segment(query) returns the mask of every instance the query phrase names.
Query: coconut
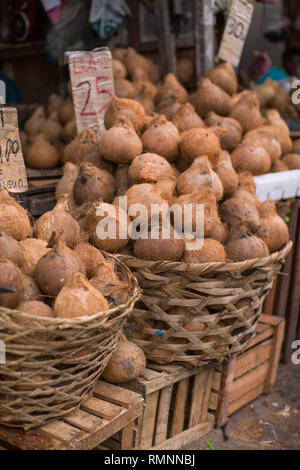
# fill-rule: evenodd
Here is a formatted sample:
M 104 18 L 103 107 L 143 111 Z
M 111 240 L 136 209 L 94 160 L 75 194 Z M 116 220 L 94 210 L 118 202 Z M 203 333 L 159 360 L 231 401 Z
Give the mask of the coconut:
M 142 143 L 135 131 L 130 121 L 121 116 L 115 124 L 102 134 L 99 140 L 99 150 L 102 157 L 107 160 L 117 163 L 129 163 L 138 155 L 142 154 Z
M 93 246 L 86 241 L 82 240 L 74 249 L 75 253 L 77 253 L 81 259 L 85 267 L 86 274 L 88 278 L 94 277 L 97 273 L 98 265 L 104 261 L 104 257 L 103 256 L 98 249 Z
M 58 182 L 56 186 L 55 197 L 57 201 L 65 194 L 68 194 L 69 198 L 71 195 L 73 198 L 73 186 L 76 180 L 78 173 L 79 169 L 78 166 L 70 162 L 66 162 L 63 168 L 63 176 Z
M 269 126 L 273 126 L 278 129 L 278 139 L 282 149 L 282 154 L 284 155 L 292 151 L 293 143 L 290 137 L 289 133 L 289 129 L 287 125 L 280 115 L 277 110 L 273 109 L 267 112 L 266 118 L 263 125 Z
M 217 164 L 215 168 L 215 171 L 222 183 L 224 196 L 227 197 L 234 193 L 238 186 L 238 176 L 234 169 L 232 165 L 231 158 L 228 152 L 222 151 L 219 156 L 217 160 Z
M 125 164 L 119 164 L 117 167 L 115 175 L 116 196 L 123 196 L 129 188 L 129 178 L 128 173 L 129 165 Z
M 41 133 L 41 129 L 46 119 L 43 106 L 38 106 L 35 110 L 30 118 L 26 121 L 24 125 L 24 129 L 25 133 L 29 136 L 36 136 Z
M 50 94 L 48 99 L 47 114 L 49 116 L 51 115 L 53 111 L 58 111 L 63 102 L 62 98 L 58 95 L 54 93 Z
M 143 351 L 135 344 L 127 340 L 126 335 L 121 334 L 115 348 L 107 365 L 102 375 L 102 378 L 109 382 L 116 383 L 116 384 L 129 382 L 140 376 L 142 376 L 145 371 L 146 361 Z
M 230 152 L 236 148 L 240 144 L 242 137 L 243 132 L 240 123 L 236 120 L 232 118 L 219 116 L 213 112 L 209 112 L 206 117 L 205 122 L 208 127 L 212 127 L 221 126 L 226 129 L 226 133 L 221 137 L 220 142 L 223 149 Z
M 64 237 L 60 237 L 52 250 L 41 257 L 37 264 L 35 271 L 35 279 L 38 286 L 44 294 L 51 296 L 56 296 L 60 291 L 70 276 L 79 272 L 85 274 L 84 264 L 78 254 L 66 246 L 64 241 Z
M 130 221 L 125 210 L 118 206 L 105 203 L 101 200 L 98 200 L 93 203 L 87 213 L 86 223 L 85 225 L 91 241 L 97 248 L 110 252 L 117 252 L 122 247 L 126 245 L 129 239 L 128 232 L 128 228 Z M 103 223 L 103 228 L 101 234 L 99 226 Z M 106 230 L 111 229 L 111 235 Z
M 59 118 L 62 123 L 65 124 L 70 121 L 73 121 L 75 118 L 75 113 L 73 104 L 72 100 L 70 96 L 68 96 L 64 102 L 62 104 L 59 109 Z
M 108 108 L 105 113 L 104 120 L 105 128 L 108 129 L 114 126 L 119 121 L 120 117 L 123 117 L 132 124 L 133 128 L 138 132 L 142 130 L 145 122 L 145 113 L 144 109 L 141 104 L 134 100 L 128 99 L 123 98 L 113 97 Z
M 230 235 L 229 242 L 225 245 L 225 249 L 228 260 L 233 262 L 244 261 L 250 259 L 261 258 L 265 257 L 269 255 L 269 251 L 264 241 L 258 237 L 253 234 L 249 229 L 247 225 L 243 224 L 232 228 Z
M 24 258 L 22 249 L 19 243 L 10 235 L 6 233 L 2 232 L 0 232 L 0 254 L 2 257 L 7 259 L 14 263 L 14 264 L 20 268 L 23 264 L 24 262 Z
M 265 243 L 271 253 L 278 251 L 284 246 L 285 246 L 289 239 L 289 231 L 287 225 L 283 219 L 278 215 L 277 216 L 276 206 L 274 201 L 268 200 L 261 204 L 259 208 L 260 220 L 260 228 L 257 233 L 257 236 L 261 238 Z
M 282 163 L 286 165 L 287 166 L 289 170 L 293 170 L 300 169 L 300 156 L 299 154 L 291 153 L 290 154 L 286 154 L 282 159 Z
M 191 164 L 196 157 L 203 155 L 207 155 L 210 161 L 212 168 L 215 168 L 218 158 L 222 150 L 220 144 L 219 138 L 215 133 L 221 134 L 225 131 L 223 128 L 209 128 L 205 129 L 192 129 L 183 133 L 181 143 L 180 145 L 181 157 L 187 164 Z
M 75 118 L 74 120 L 67 122 L 64 126 L 62 130 L 62 137 L 65 142 L 69 142 L 74 139 L 76 138 L 77 132 L 77 126 Z
M 299 138 L 294 140 L 293 141 L 293 146 L 292 153 L 300 154 L 300 140 Z
M 109 308 L 107 301 L 101 293 L 93 287 L 83 274 L 77 272 L 69 278 L 64 287 L 62 288 L 57 297 L 54 304 L 54 309 L 55 315 L 59 318 L 63 318 L 74 319 L 87 316 L 91 316 L 101 312 L 106 312 Z
M 271 166 L 271 159 L 269 155 L 261 144 L 255 141 L 253 143 L 249 141 L 245 141 L 236 148 L 231 155 L 232 163 L 234 167 L 237 171 L 250 171 L 254 175 L 261 175 L 266 173 L 270 170 Z
M 194 249 L 190 248 L 185 250 L 184 255 L 183 261 L 186 263 L 200 263 L 221 262 L 225 262 L 226 258 L 225 249 L 221 243 L 213 239 L 205 238 L 207 239 L 203 239 L 203 246 L 199 249 Z M 189 246 L 195 244 L 195 248 L 202 240 L 196 240 L 193 242 L 189 242 Z
M 281 160 L 278 160 L 273 163 L 272 164 L 270 171 L 272 173 L 280 172 L 285 171 L 289 171 L 289 167 Z
M 46 119 L 41 128 L 41 132 L 45 137 L 48 140 L 52 142 L 60 138 L 63 130 L 63 128 L 58 119 L 58 112 L 56 111 L 52 111 L 52 112 L 48 118 L 49 119 Z
M 115 190 L 115 179 L 111 174 L 104 170 L 102 170 L 89 163 L 84 162 L 80 166 L 78 175 L 73 187 L 73 195 L 75 200 L 79 205 L 84 203 L 86 201 L 94 201 L 101 198 L 106 202 L 112 202 Z
M 49 242 L 49 241 L 54 231 L 59 235 L 65 233 L 65 241 L 68 246 L 72 247 L 76 245 L 80 239 L 80 228 L 78 222 L 68 213 L 67 194 L 57 202 L 57 203 L 53 210 L 45 213 L 35 222 L 33 233 L 34 237 Z
M 55 168 L 58 164 L 60 159 L 57 151 L 55 147 L 48 142 L 45 138 L 43 134 L 40 134 L 29 147 L 26 152 L 25 161 L 28 166 L 32 168 L 43 169 L 48 169 Z
M 111 174 L 113 175 L 115 173 L 116 167 L 115 163 L 113 163 L 105 159 L 100 156 L 100 152 L 98 148 L 98 146 L 81 161 L 85 162 L 90 163 L 96 167 L 107 171 Z
M 223 186 L 221 181 L 216 173 L 212 169 L 207 156 L 203 156 L 195 159 L 189 169 L 180 175 L 177 180 L 177 190 L 179 194 L 187 194 L 192 193 L 202 188 L 209 187 L 213 189 L 217 201 L 223 198 Z
M 114 80 L 127 78 L 126 77 L 127 75 L 127 70 L 124 64 L 119 60 L 115 58 L 112 59 L 112 64 L 113 74 Z
M 129 296 L 129 287 L 127 282 L 120 281 L 118 277 L 109 264 L 103 260 L 98 266 L 97 270 L 94 277 L 90 281 L 92 286 L 100 292 L 101 292 L 108 302 L 113 306 L 125 304 L 128 300 Z
M 170 178 L 174 176 L 174 171 L 172 167 L 168 161 L 164 158 L 156 154 L 150 153 L 144 153 L 144 154 L 137 156 L 133 161 L 129 167 L 128 172 L 128 176 L 132 184 L 145 183 L 155 183 L 162 179 Z
M 169 161 L 174 161 L 178 157 L 179 153 L 180 136 L 178 131 L 175 125 L 169 121 L 163 116 L 154 117 L 150 125 L 142 135 L 141 139 L 143 144 L 144 151 L 157 154 L 165 158 Z
M 242 128 L 244 133 L 248 132 L 258 127 L 262 124 L 261 116 L 259 108 L 259 102 L 255 93 L 251 91 L 247 91 L 232 108 L 230 112 L 229 117 L 236 119 L 240 124 Z
M 217 66 L 212 69 L 203 76 L 209 79 L 216 85 L 221 88 L 230 95 L 234 95 L 237 92 L 238 84 L 237 78 L 234 70 L 232 64 L 228 62 L 224 62 Z
M 200 85 L 195 96 L 195 107 L 200 116 L 204 117 L 211 111 L 212 111 L 221 116 L 225 116 L 229 113 L 230 109 L 230 99 L 229 95 L 216 85 L 215 85 L 207 78 L 202 78 Z
M 44 317 L 53 317 L 54 313 L 51 307 L 40 301 L 35 300 L 31 300 L 29 301 L 22 301 L 18 306 L 17 310 L 34 315 Z M 30 319 L 20 318 L 18 322 L 19 323 L 25 326 L 32 327 L 34 324 L 33 320 Z
M 19 242 L 19 246 L 21 247 L 23 255 L 23 262 L 20 268 L 25 275 L 29 276 L 33 276 L 35 271 L 36 266 L 41 257 L 51 250 L 47 246 L 47 241 L 41 240 L 34 238 L 27 238 Z
M 194 78 L 194 64 L 192 60 L 190 58 L 186 57 L 180 57 L 177 62 L 177 74 L 179 82 L 183 84 L 184 85 L 190 85 Z
M 24 275 L 24 294 L 22 297 L 21 301 L 23 302 L 27 301 L 36 300 L 42 297 L 42 294 L 33 278 L 28 276 Z
M 160 87 L 157 94 L 156 98 L 156 102 L 159 103 L 166 95 L 170 95 L 171 94 L 176 97 L 177 101 L 180 103 L 186 103 L 188 100 L 188 94 L 184 87 L 179 83 L 174 74 L 170 73 L 166 75 L 163 83 Z
M 256 142 L 261 145 L 270 156 L 272 163 L 276 162 L 281 156 L 281 146 L 277 139 L 273 136 L 271 134 L 268 130 L 264 131 L 265 126 L 261 126 L 260 128 L 252 130 L 246 134 L 244 138 L 244 142 L 250 142 L 248 143 Z
M 18 305 L 24 294 L 25 288 L 23 274 L 15 264 L 9 260 L 1 256 L 0 259 L 0 286 L 5 287 L 12 290 L 12 292 L 0 294 L 0 306 L 13 309 Z
M 83 131 L 69 144 L 65 147 L 63 161 L 65 162 L 69 161 L 75 164 L 81 163 L 86 156 L 96 149 L 97 142 L 97 138 L 95 134 L 92 130 L 88 129 Z
M 29 218 L 26 211 L 13 199 L 5 189 L 0 189 L 0 231 L 12 236 L 16 240 L 20 240 L 24 238 L 32 236 L 32 230 Z
M 219 221 L 213 229 L 210 235 L 210 238 L 219 242 L 223 245 L 225 245 L 227 242 L 229 233 L 228 231 L 227 224 L 225 224 L 220 221 Z
M 200 116 L 196 113 L 194 108 L 192 104 L 187 103 L 180 106 L 174 115 L 172 119 L 173 124 L 176 126 L 180 133 L 194 128 L 202 128 L 206 126 Z
M 133 83 L 128 80 L 124 78 L 114 79 L 115 95 L 119 98 L 127 98 L 132 99 L 136 97 L 137 93 L 137 91 Z
M 164 98 L 157 104 L 156 109 L 157 113 L 158 113 L 165 116 L 168 120 L 172 120 L 176 113 L 179 109 L 181 106 L 181 104 L 177 99 L 172 93 L 169 94 L 164 96 Z
M 227 223 L 230 227 L 237 224 L 246 223 L 250 226 L 257 229 L 260 224 L 260 218 L 251 194 L 244 190 L 240 190 L 235 192 L 233 196 L 225 201 L 220 205 L 220 209 L 221 217 L 222 221 Z
M 140 238 L 135 241 L 133 250 L 135 257 L 143 259 L 157 261 L 161 260 L 176 261 L 180 260 L 184 251 L 184 240 L 176 238 L 177 237 L 172 227 L 167 227 L 165 236 L 162 227 L 152 224 L 151 228 L 149 229 L 148 238 Z

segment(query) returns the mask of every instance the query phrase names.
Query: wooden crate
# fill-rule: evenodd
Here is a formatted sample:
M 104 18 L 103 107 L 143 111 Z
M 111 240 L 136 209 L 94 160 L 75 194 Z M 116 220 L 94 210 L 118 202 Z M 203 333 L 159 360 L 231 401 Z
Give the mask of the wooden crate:
M 134 392 L 99 380 L 96 385 L 93 396 L 87 400 L 78 410 L 64 417 L 44 426 L 28 431 L 7 427 L 0 425 L 0 448 L 28 450 L 89 450 L 94 449 L 119 431 L 121 435 L 122 449 L 131 449 L 139 446 L 141 419 L 143 412 L 143 399 L 141 395 Z
M 50 170 L 41 170 L 26 168 L 28 183 L 28 191 L 15 195 L 15 199 L 31 214 L 33 218 L 38 218 L 44 213 L 53 209 L 56 203 L 55 195 L 55 191 L 57 183 L 62 176 L 62 168 L 58 167 Z
M 275 384 L 280 355 L 284 333 L 285 321 L 283 318 L 271 316 L 263 314 L 258 325 L 256 337 L 249 345 L 244 353 L 232 356 L 229 360 L 216 367 L 213 377 L 212 392 L 210 398 L 209 407 L 216 415 L 216 427 L 224 425 L 227 421 L 229 416 L 236 411 L 262 394 L 269 393 Z
M 208 406 L 211 390 L 214 367 L 205 367 L 188 369 L 178 365 L 161 366 L 156 364 L 150 364 L 143 377 L 124 385 L 129 389 L 141 394 L 145 400 L 145 407 L 141 430 L 140 449 L 179 449 L 190 442 L 200 438 L 212 430 L 214 423 L 214 416 L 208 412 Z
M 293 247 L 280 273 L 275 280 L 274 285 L 266 300 L 264 307 L 264 313 L 286 318 L 286 326 L 285 337 L 282 352 L 282 361 L 288 362 L 293 352 L 291 346 L 294 340 L 299 338 L 300 328 L 300 198 L 291 202 L 287 201 L 281 201 L 277 203 L 278 214 L 284 219 L 289 218 L 289 227 L 290 237 L 293 242 Z

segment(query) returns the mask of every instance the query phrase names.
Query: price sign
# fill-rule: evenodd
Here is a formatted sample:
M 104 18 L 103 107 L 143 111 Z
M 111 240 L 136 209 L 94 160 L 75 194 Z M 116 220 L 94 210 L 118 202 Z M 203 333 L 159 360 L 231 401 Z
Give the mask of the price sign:
M 85 129 L 90 128 L 94 130 L 97 134 L 103 133 L 105 129 L 104 124 L 104 114 L 114 94 L 114 87 L 112 67 L 112 59 L 111 54 L 108 48 L 100 48 L 89 52 L 81 51 L 67 52 L 69 66 L 76 119 L 78 133 Z
M 6 89 L 5 82 L 1 80 L 0 81 L 0 104 L 6 104 Z
M 254 8 L 247 0 L 233 0 L 231 9 L 227 21 L 220 46 L 218 57 L 223 60 L 229 62 L 234 66 L 238 66 L 239 64 L 244 45 L 246 40 L 251 22 Z
M 26 173 L 21 146 L 19 134 L 17 112 L 16 108 L 6 108 L 2 107 L 0 110 L 0 188 L 4 188 L 13 193 L 20 193 L 26 191 L 28 188 Z

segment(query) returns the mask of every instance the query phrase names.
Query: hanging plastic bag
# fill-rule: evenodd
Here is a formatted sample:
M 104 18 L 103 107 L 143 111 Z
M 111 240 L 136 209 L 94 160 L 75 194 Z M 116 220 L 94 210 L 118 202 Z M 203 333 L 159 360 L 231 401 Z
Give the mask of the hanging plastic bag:
M 130 14 L 130 10 L 125 0 L 114 0 L 114 3 L 107 0 L 92 0 L 89 18 L 90 22 L 100 38 L 104 39 L 108 39 L 116 33 L 123 21 L 126 16 Z

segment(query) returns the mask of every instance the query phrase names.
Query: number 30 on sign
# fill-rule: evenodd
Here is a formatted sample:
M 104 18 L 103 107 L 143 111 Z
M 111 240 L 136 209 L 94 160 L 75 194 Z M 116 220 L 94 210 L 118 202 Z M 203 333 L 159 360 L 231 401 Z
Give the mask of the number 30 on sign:
M 68 58 L 76 120 L 78 133 L 85 129 L 90 128 L 100 134 L 105 130 L 104 125 L 104 115 L 114 93 L 114 89 L 111 54 L 108 48 L 100 48 L 89 52 L 81 51 L 67 52 L 67 58 Z
M 230 62 L 234 66 L 238 66 L 251 22 L 254 8 L 253 5 L 246 0 L 233 0 L 232 5 L 223 35 L 218 55 L 220 59 Z

